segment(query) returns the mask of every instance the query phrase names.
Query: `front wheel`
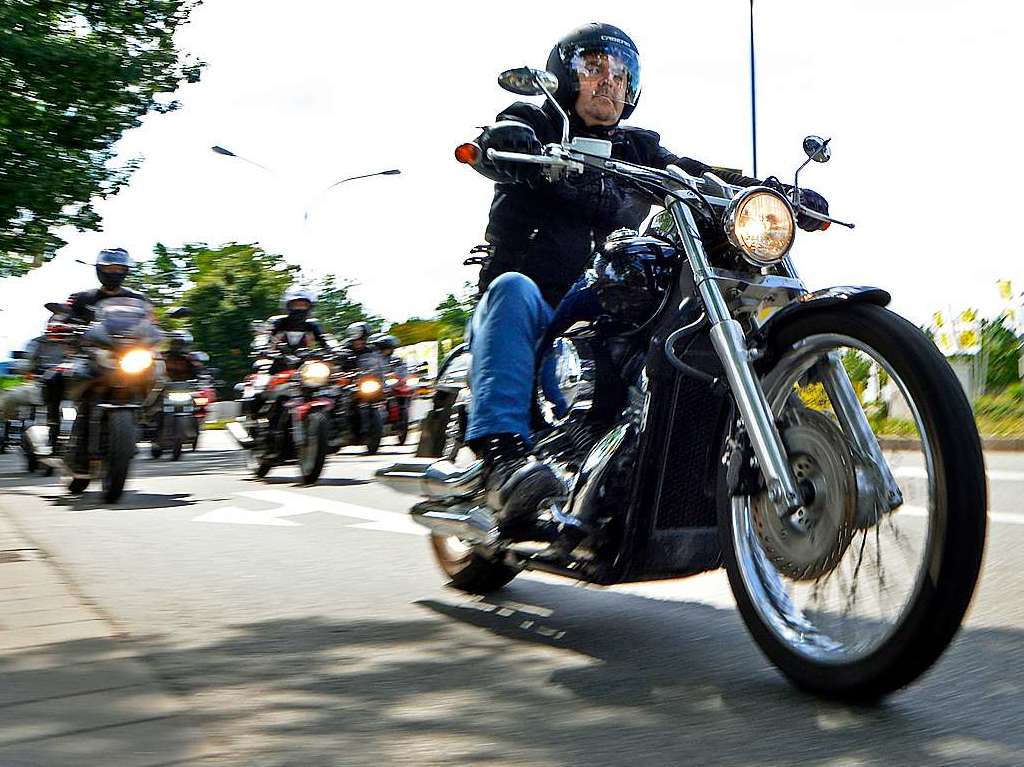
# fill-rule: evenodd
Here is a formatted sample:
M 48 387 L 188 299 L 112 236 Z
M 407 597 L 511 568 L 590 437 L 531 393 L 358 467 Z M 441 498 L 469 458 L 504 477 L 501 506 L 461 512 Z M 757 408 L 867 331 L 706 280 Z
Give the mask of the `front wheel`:
M 383 433 L 384 423 L 384 418 L 380 409 L 372 406 L 368 406 L 364 414 L 365 443 L 368 455 L 373 455 L 378 454 Z
M 952 370 L 932 343 L 912 324 L 879 306 L 857 305 L 800 316 L 781 328 L 771 342 L 778 358 L 763 378 L 763 388 L 776 417 L 794 475 L 804 491 L 805 505 L 790 517 L 780 517 L 761 491 L 728 496 L 725 468 L 720 479 L 719 525 L 726 570 L 743 620 L 768 658 L 799 687 L 823 696 L 852 701 L 873 701 L 913 681 L 935 662 L 954 637 L 969 606 L 981 566 L 986 529 L 986 487 L 981 445 L 969 404 Z M 882 455 L 892 480 L 855 435 L 835 382 L 838 368 L 849 376 L 873 438 L 895 432 L 911 439 Z M 744 449 L 742 435 L 733 434 L 732 449 Z
M 109 503 L 114 503 L 121 497 L 128 474 L 130 464 L 135 452 L 136 442 L 136 425 L 133 412 L 127 410 L 115 410 L 109 415 L 107 424 L 109 439 L 106 467 L 102 483 L 104 500 Z
M 322 412 L 313 412 L 308 415 L 304 443 L 298 447 L 299 457 L 299 465 L 303 483 L 308 485 L 316 482 L 320 475 L 324 466 L 327 451 L 328 433 L 326 417 Z

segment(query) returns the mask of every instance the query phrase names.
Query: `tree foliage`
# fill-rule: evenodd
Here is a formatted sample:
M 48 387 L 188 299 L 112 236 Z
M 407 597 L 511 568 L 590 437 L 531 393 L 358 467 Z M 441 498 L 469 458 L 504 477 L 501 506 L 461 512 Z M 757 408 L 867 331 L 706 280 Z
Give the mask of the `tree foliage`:
M 0 3 L 0 275 L 21 274 L 49 259 L 64 242 L 51 231 L 57 226 L 72 225 L 82 230 L 101 228 L 92 201 L 114 194 L 127 180 L 139 160 L 114 165 L 113 146 L 126 130 L 139 125 L 146 113 L 171 111 L 179 105 L 168 97 L 183 82 L 197 82 L 202 64 L 182 56 L 174 44 L 173 35 L 187 20 L 198 0 L 5 0 Z
M 354 283 L 337 278 L 335 275 L 328 275 L 313 286 L 317 293 L 317 302 L 314 313 L 327 331 L 342 338 L 349 324 L 359 321 L 365 321 L 375 328 L 379 328 L 382 322 L 381 318 L 370 313 L 361 303 L 350 298 L 349 292 Z
M 982 322 L 981 343 L 983 351 L 987 356 L 986 383 L 987 387 L 1000 388 L 1019 382 L 1018 366 L 1020 341 L 1011 329 L 1006 327 L 1003 316 L 994 320 Z

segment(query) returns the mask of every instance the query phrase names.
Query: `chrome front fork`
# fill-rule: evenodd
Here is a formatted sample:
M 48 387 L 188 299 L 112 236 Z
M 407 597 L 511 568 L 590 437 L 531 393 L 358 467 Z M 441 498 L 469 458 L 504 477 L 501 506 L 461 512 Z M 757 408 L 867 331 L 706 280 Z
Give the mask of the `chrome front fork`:
M 753 368 L 742 327 L 731 315 L 724 297 L 711 272 L 692 212 L 687 205 L 670 198 L 667 205 L 673 216 L 687 255 L 698 290 L 703 300 L 710 324 L 710 338 L 723 367 L 755 455 L 766 480 L 769 497 L 780 516 L 787 516 L 802 506 L 802 497 L 788 462 L 785 449 L 768 402 Z
M 838 421 L 854 444 L 879 473 L 886 503 L 891 511 L 904 503 L 902 493 L 883 454 L 877 439 L 868 421 L 855 390 L 838 352 L 830 352 L 817 366 L 817 376 L 826 391 Z

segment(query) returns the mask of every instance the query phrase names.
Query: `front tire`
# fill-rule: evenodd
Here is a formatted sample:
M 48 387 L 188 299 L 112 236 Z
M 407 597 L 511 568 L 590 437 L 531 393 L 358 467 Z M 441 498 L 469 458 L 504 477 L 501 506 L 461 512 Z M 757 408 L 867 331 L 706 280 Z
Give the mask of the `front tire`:
M 365 414 L 365 431 L 367 455 L 373 455 L 378 454 L 383 433 L 384 423 L 383 415 L 379 409 L 375 407 L 369 407 Z
M 109 415 L 107 424 L 109 439 L 106 471 L 103 478 L 103 495 L 106 503 L 116 503 L 122 494 L 136 446 L 136 426 L 133 413 L 127 410 L 115 410 Z
M 776 411 L 810 406 L 792 396 L 809 381 L 815 360 L 833 343 L 864 352 L 880 365 L 908 403 L 924 456 L 926 505 L 921 508 L 919 486 L 909 479 L 899 483 L 903 504 L 890 511 L 888 506 L 845 529 L 843 547 L 827 576 L 819 575 L 812 581 L 786 571 L 783 551 L 766 549 L 751 496 L 728 497 L 724 468 L 719 482 L 719 524 L 724 562 L 740 614 L 762 651 L 798 687 L 822 696 L 856 702 L 871 702 L 914 681 L 937 660 L 956 634 L 971 601 L 982 560 L 986 530 L 986 484 L 980 441 L 968 402 L 952 370 L 932 343 L 912 324 L 879 306 L 857 305 L 797 317 L 778 331 L 770 346 L 779 355 L 764 379 L 764 390 Z M 834 572 L 841 574 L 846 555 L 856 556 L 861 555 L 852 571 L 853 580 L 877 570 L 877 585 L 863 586 L 859 595 L 866 600 L 877 589 L 879 612 L 849 618 L 859 592 L 855 584 L 838 619 L 823 607 L 803 607 L 801 601 L 814 605 Z M 915 537 L 922 540 L 918 566 L 909 573 L 905 602 L 894 601 L 900 569 L 910 570 L 906 549 Z M 882 562 L 882 533 L 896 541 L 891 556 Z M 862 490 L 860 494 L 878 504 L 878 496 Z M 887 612 L 895 614 L 890 625 L 885 622 Z
M 327 449 L 328 435 L 327 422 L 324 414 L 320 412 L 311 412 L 308 417 L 306 425 L 305 443 L 299 448 L 299 465 L 303 484 L 309 485 L 315 483 L 322 472 L 325 462 Z

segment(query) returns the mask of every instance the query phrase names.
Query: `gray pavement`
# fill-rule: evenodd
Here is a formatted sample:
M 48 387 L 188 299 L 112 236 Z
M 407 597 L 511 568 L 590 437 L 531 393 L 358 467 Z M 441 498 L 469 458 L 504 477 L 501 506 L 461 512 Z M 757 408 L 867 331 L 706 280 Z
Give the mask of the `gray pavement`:
M 521 576 L 495 598 L 473 598 L 445 589 L 420 531 L 406 520 L 407 499 L 369 481 L 374 469 L 409 454 L 392 445 L 376 458 L 351 453 L 331 459 L 322 481 L 312 489 L 296 485 L 294 467 L 275 469 L 266 482 L 252 481 L 225 434 L 207 433 L 204 448 L 176 464 L 140 458 L 123 502 L 104 506 L 95 492 L 72 500 L 54 480 L 21 474 L 18 456 L 0 456 L 0 516 L 7 515 L 73 580 L 77 592 L 42 591 L 32 601 L 56 618 L 66 609 L 73 622 L 94 623 L 116 633 L 111 659 L 97 651 L 113 681 L 99 696 L 107 703 L 85 706 L 101 733 L 118 711 L 138 708 L 118 691 L 150 689 L 116 666 L 121 656 L 153 682 L 152 689 L 178 722 L 207 764 L 256 765 L 504 765 L 706 764 L 711 765 L 1024 765 L 1024 610 L 1020 598 L 1024 560 L 1024 454 L 989 454 L 993 517 L 983 582 L 965 630 L 934 672 L 878 708 L 860 709 L 824 703 L 795 692 L 760 655 L 742 627 L 721 572 L 682 581 L 599 589 L 534 575 Z M 0 668 L 7 683 L 11 652 L 43 655 L 66 669 L 63 647 L 97 640 L 51 641 L 27 633 L 21 650 L 0 649 Z M 49 719 L 71 720 L 71 691 L 58 708 L 24 702 L 50 696 L 21 697 L 40 739 L 20 743 L 26 749 L 47 743 Z M 123 764 L 96 743 L 79 751 L 77 764 Z M 19 688 L 73 685 L 54 676 L 51 683 L 24 676 Z M 0 738 L 7 732 L 8 703 L 0 692 Z M 12 566 L 0 563 L 0 589 Z

